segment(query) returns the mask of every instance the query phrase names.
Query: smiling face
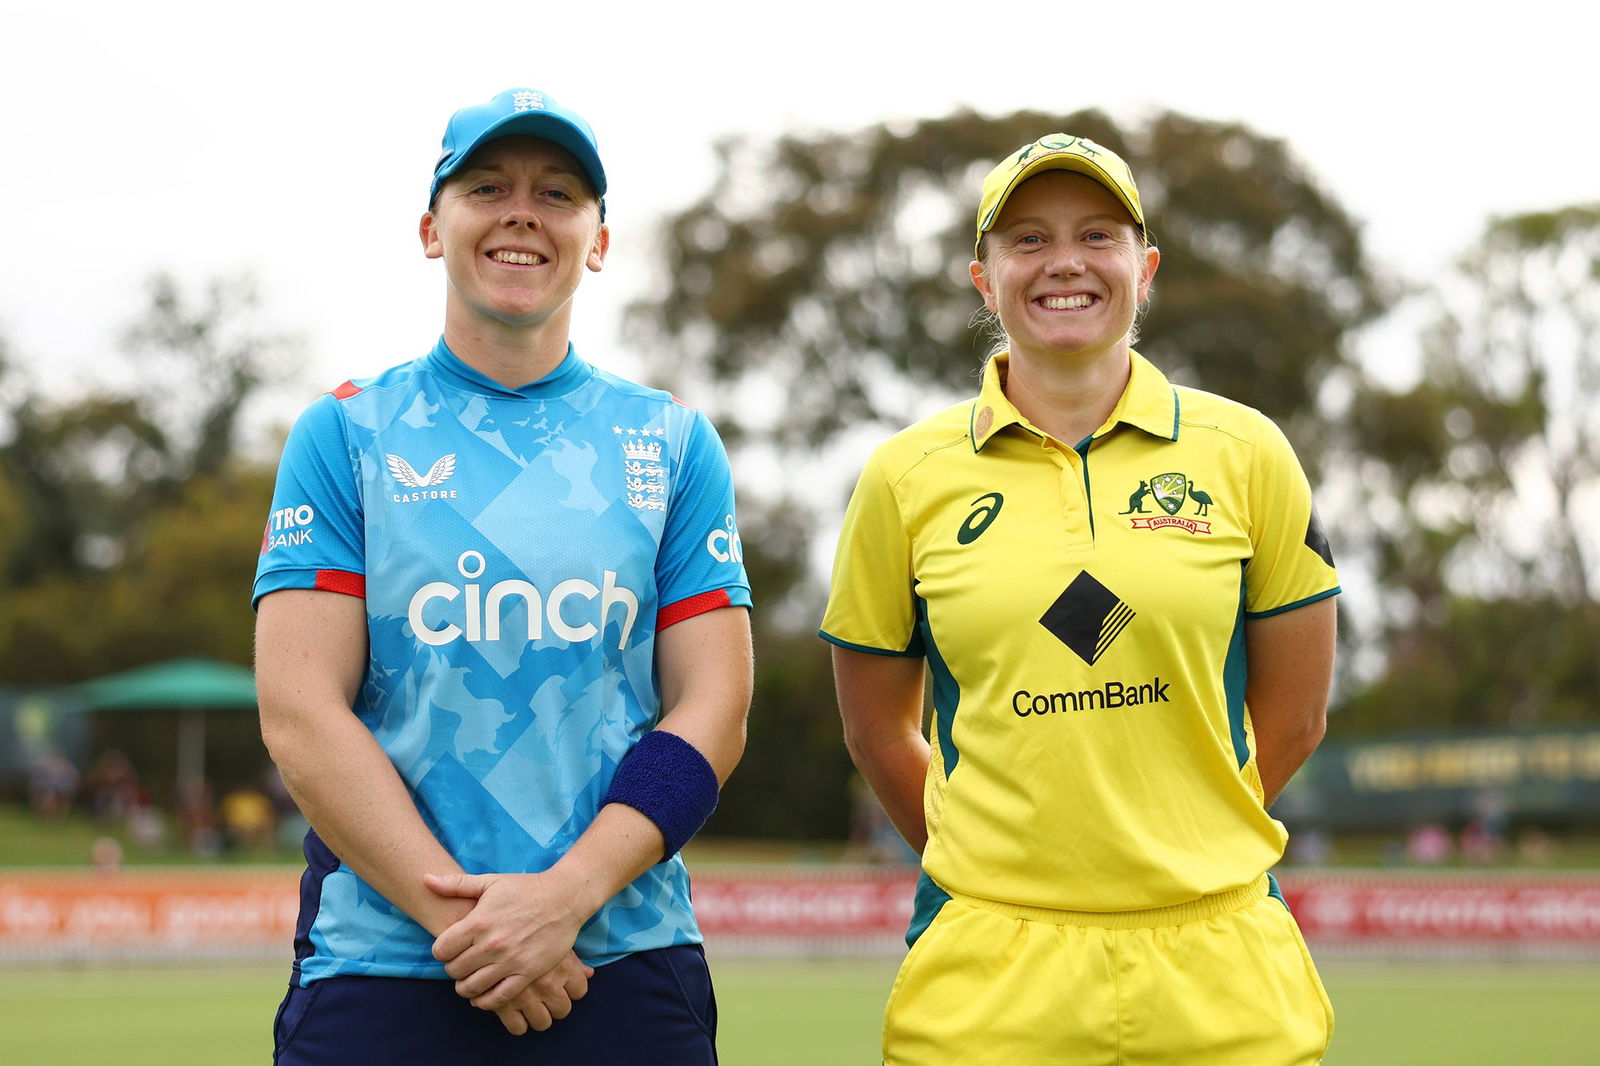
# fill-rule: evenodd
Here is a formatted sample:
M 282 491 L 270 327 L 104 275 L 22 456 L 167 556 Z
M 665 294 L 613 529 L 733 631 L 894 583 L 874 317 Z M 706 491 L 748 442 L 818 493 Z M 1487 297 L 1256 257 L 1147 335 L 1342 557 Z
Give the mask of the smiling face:
M 1159 259 L 1159 251 L 1145 248 L 1133 221 L 1115 195 L 1090 177 L 1055 169 L 1036 175 L 1013 191 L 985 240 L 986 260 L 971 263 L 971 276 L 987 307 L 997 315 L 1007 335 L 1014 358 L 1082 358 L 1125 353 L 1137 308 L 1146 299 Z
M 516 330 L 539 329 L 553 323 L 564 331 L 571 314 L 570 302 L 585 269 L 600 271 L 609 243 L 609 230 L 600 222 L 598 202 L 575 159 L 565 150 L 546 140 L 517 136 L 497 139 L 480 148 L 440 189 L 432 209 L 422 217 L 420 233 L 426 256 L 443 259 L 448 279 L 447 328 L 489 327 Z

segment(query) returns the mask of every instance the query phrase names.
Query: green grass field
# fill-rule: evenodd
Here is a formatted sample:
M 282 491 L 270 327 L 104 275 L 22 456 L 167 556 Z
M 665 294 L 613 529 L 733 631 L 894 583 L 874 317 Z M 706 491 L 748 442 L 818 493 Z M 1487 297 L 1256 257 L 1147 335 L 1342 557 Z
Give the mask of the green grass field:
M 1600 1040 L 1600 966 L 1329 962 L 1322 967 L 1339 1018 L 1328 1066 L 1502 1066 L 1533 1061 L 1545 1066 L 1591 1066 Z M 0 1063 L 10 1066 L 258 1066 L 270 1060 L 270 1022 L 286 976 L 276 968 L 0 971 Z M 728 1066 L 842 1066 L 877 1063 L 879 1013 L 893 975 L 893 961 L 761 962 L 728 960 L 715 965 L 721 1016 L 721 1060 Z

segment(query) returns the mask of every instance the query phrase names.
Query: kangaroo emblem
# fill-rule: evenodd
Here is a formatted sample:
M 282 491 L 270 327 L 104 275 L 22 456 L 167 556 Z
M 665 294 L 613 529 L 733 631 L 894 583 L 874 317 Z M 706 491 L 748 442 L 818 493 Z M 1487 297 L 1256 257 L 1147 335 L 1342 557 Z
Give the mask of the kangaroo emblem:
M 1139 487 L 1129 498 L 1129 509 L 1118 514 L 1146 513 L 1142 500 L 1151 493 L 1148 482 L 1141 480 Z

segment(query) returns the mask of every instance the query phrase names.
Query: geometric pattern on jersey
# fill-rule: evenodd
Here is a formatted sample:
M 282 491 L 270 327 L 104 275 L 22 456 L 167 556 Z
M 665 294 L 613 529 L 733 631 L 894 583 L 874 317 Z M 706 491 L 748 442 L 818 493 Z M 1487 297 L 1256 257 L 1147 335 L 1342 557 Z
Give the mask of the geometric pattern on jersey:
M 1136 614 L 1112 592 L 1086 572 L 1081 572 L 1050 606 L 1039 620 L 1041 624 L 1084 661 L 1092 665 Z
M 548 870 L 592 821 L 623 757 L 661 715 L 654 674 L 655 629 L 703 610 L 750 603 L 725 452 L 705 416 L 662 393 L 600 371 L 570 351 L 550 376 L 511 390 L 465 366 L 441 341 L 429 355 L 320 397 L 298 420 L 285 447 L 254 589 L 255 599 L 283 588 L 326 588 L 365 593 L 370 663 L 353 709 L 390 758 L 430 830 L 469 873 Z M 302 983 L 342 973 L 445 978 L 431 954 L 432 937 L 336 859 L 311 833 L 296 966 Z M 676 856 L 653 867 L 603 906 L 579 933 L 576 952 L 592 966 L 632 952 L 700 941 L 684 865 Z

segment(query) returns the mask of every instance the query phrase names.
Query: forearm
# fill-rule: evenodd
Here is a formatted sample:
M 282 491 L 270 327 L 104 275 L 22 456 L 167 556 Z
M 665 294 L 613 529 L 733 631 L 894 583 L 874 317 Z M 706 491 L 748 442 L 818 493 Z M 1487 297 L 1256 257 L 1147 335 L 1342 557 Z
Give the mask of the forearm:
M 927 829 L 922 795 L 932 749 L 921 730 L 924 669 L 923 660 L 865 654 L 835 647 L 832 652 L 838 701 L 846 746 L 853 761 L 901 835 L 919 854 L 927 843 Z
M 1256 731 L 1256 761 L 1262 784 L 1265 806 L 1270 808 L 1294 775 L 1306 762 L 1319 744 L 1324 734 L 1324 719 L 1319 715 L 1313 720 L 1307 717 L 1299 721 L 1300 728 L 1281 730 L 1270 728 L 1264 733 L 1259 725 Z
M 268 746 L 288 789 L 304 816 L 331 851 L 374 889 L 435 936 L 470 911 L 472 901 L 442 898 L 427 889 L 422 880 L 423 873 L 453 874 L 463 869 L 427 828 L 391 761 L 347 707 L 338 725 L 329 725 L 335 714 L 314 716 L 319 725 L 272 730 Z
M 365 604 L 357 598 L 311 590 L 282 590 L 261 599 L 257 623 L 256 673 L 263 739 L 293 798 L 327 847 L 380 893 L 435 935 L 470 909 L 470 902 L 437 898 L 421 883 L 424 872 L 455 873 L 461 868 L 427 828 L 392 762 L 352 709 L 368 661 Z
M 520 981 L 546 972 L 574 943 L 581 926 L 610 899 L 662 859 L 672 843 L 659 824 L 675 825 L 677 833 L 696 829 L 742 752 L 750 691 L 749 629 L 744 609 L 729 608 L 678 623 L 658 637 L 657 661 L 664 716 L 655 732 L 674 735 L 640 766 L 633 766 L 644 742 L 624 759 L 608 797 L 588 827 L 552 866 L 538 874 L 489 874 L 430 882 L 433 891 L 445 896 L 467 896 L 479 900 L 472 913 L 436 939 L 435 954 L 458 980 L 458 991 L 479 1006 L 499 1007 Z M 632 792 L 621 787 L 642 780 L 649 786 Z M 673 817 L 662 818 L 661 803 Z
M 904 730 L 893 733 L 873 731 L 864 736 L 854 732 L 846 725 L 846 745 L 855 766 L 869 785 L 892 823 L 911 847 L 920 854 L 928 841 L 923 793 L 931 752 L 929 743 L 919 730 Z
M 690 745 L 710 765 L 718 787 L 726 783 L 745 750 L 752 670 L 746 612 L 741 608 L 729 608 L 700 620 L 695 618 L 664 631 L 659 654 L 665 712 L 656 729 L 671 734 Z M 567 882 L 574 896 L 587 909 L 585 917 L 662 859 L 666 839 L 661 830 L 646 814 L 624 803 L 614 802 L 604 805 L 595 820 L 551 870 Z
M 1264 803 L 1269 809 L 1292 777 L 1311 755 L 1325 734 L 1327 705 L 1333 669 L 1336 632 L 1336 607 L 1333 597 L 1285 613 L 1246 622 L 1248 674 L 1245 697 L 1255 741 L 1255 758 L 1263 789 Z

